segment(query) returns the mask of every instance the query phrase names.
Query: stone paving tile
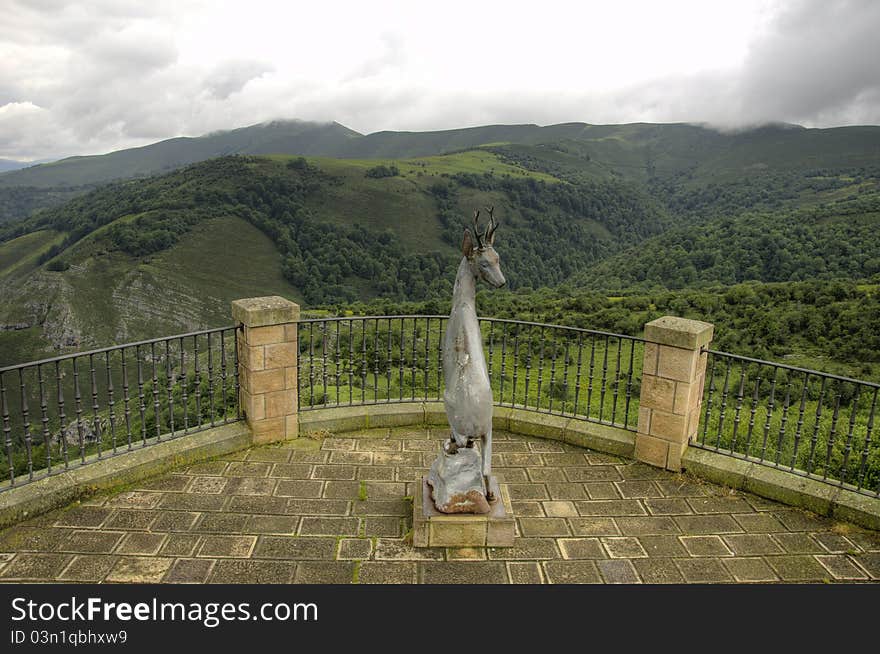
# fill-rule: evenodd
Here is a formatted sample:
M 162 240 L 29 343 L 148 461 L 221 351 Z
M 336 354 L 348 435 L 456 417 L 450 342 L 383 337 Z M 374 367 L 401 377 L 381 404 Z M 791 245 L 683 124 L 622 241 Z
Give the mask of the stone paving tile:
M 126 536 L 125 532 L 115 531 L 77 530 L 73 530 L 69 538 L 62 542 L 56 547 L 56 551 L 71 552 L 94 553 L 111 553 L 121 539 Z
M 248 520 L 248 516 L 244 514 L 234 513 L 205 513 L 196 525 L 191 530 L 200 533 L 239 533 L 243 531 Z
M 167 497 L 180 496 L 177 493 L 167 494 L 161 492 L 149 491 L 130 491 L 121 493 L 107 499 L 105 503 L 105 507 L 144 508 L 156 508 L 160 501 Z M 76 526 L 89 526 L 81 524 Z M 84 509 L 88 507 L 81 507 Z
M 824 553 L 826 552 L 810 534 L 804 533 L 775 533 L 770 535 L 787 553 L 792 554 Z
M 542 502 L 544 513 L 549 517 L 577 517 L 578 513 L 572 501 L 565 501 L 555 500 Z
M 274 478 L 294 479 L 298 479 L 302 480 L 311 478 L 313 470 L 315 466 L 309 463 L 292 463 L 288 464 L 276 464 L 272 467 L 270 476 Z
M 617 489 L 617 485 L 609 481 L 584 482 L 584 487 L 591 500 L 613 500 L 620 499 L 620 493 Z
M 858 580 L 867 579 L 868 577 L 863 570 L 853 564 L 852 560 L 849 557 L 840 555 L 816 555 L 815 558 L 835 579 L 850 580 Z
M 684 557 L 688 554 L 678 537 L 670 535 L 644 535 L 639 537 L 639 541 L 649 557 Z
M 229 463 L 222 461 L 208 461 L 198 463 L 185 467 L 182 472 L 193 475 L 222 475 Z
M 250 558 L 286 559 L 297 560 L 331 560 L 336 556 L 336 538 L 322 537 L 270 536 L 260 536 Z
M 567 467 L 563 468 L 566 478 L 571 482 L 612 482 L 621 480 L 621 476 L 616 467 L 610 466 L 594 466 L 590 467 Z M 553 455 L 544 455 L 548 457 Z
M 283 584 L 292 582 L 298 564 L 288 561 L 265 561 L 233 559 L 219 559 L 214 565 L 208 579 L 208 583 L 257 584 Z
M 544 580 L 540 564 L 536 562 L 511 562 L 507 564 L 508 575 L 511 584 L 543 584 Z
M 360 516 L 364 515 L 379 516 L 402 516 L 411 515 L 412 508 L 411 503 L 400 499 L 394 500 L 375 500 L 357 501 L 352 504 L 352 514 Z
M 865 570 L 872 579 L 880 579 L 880 553 L 875 552 L 871 552 L 853 556 L 852 558 L 861 568 Z
M 337 554 L 337 560 L 358 560 L 369 559 L 372 553 L 373 544 L 372 540 L 364 538 L 344 538 L 339 541 L 339 548 Z
M 57 551 L 58 547 L 68 540 L 73 532 L 71 529 L 66 529 L 46 527 L 21 526 L 11 528 L 0 533 L 0 551 L 25 551 L 50 552 Z
M 692 516 L 676 516 L 673 518 L 683 533 L 691 535 L 726 534 L 743 532 L 743 530 L 735 520 L 729 515 L 696 515 Z
M 639 498 L 655 498 L 662 497 L 660 490 L 653 481 L 637 480 L 630 480 L 616 483 L 617 488 L 621 496 L 626 499 Z
M 488 548 L 489 559 L 496 560 L 534 560 L 557 559 L 562 558 L 556 540 L 549 538 L 521 538 L 514 541 L 514 546 L 509 548 Z
M 665 497 L 676 497 L 680 498 L 693 497 L 701 497 L 707 495 L 707 490 L 704 485 L 695 482 L 681 476 L 676 475 L 673 479 L 657 479 L 655 482 Z
M 201 517 L 201 514 L 196 512 L 167 511 L 163 512 L 159 512 L 159 515 L 151 525 L 151 529 L 168 532 L 184 532 L 192 528 L 193 524 Z
M 584 484 L 567 482 L 563 483 L 547 482 L 545 487 L 550 498 L 555 501 L 562 500 L 573 500 L 588 499 L 588 497 Z
M 36 581 L 56 579 L 73 557 L 67 554 L 22 553 L 16 555 L 0 572 L 0 579 L 25 581 L 30 580 Z
M 602 583 L 602 578 L 600 575 L 595 563 L 591 561 L 548 561 L 544 563 L 544 570 L 548 583 L 557 584 L 589 584 Z
M 806 555 L 787 555 L 785 556 L 771 556 L 764 558 L 783 581 L 820 581 L 831 577 L 830 573 L 812 556 Z
M 595 516 L 597 517 L 591 517 L 569 518 L 568 521 L 572 534 L 576 536 L 599 536 L 620 535 L 621 533 L 613 518 Z
M 629 584 L 642 583 L 631 561 L 627 560 L 603 560 L 596 563 L 596 564 L 605 582 L 611 584 Z
M 326 535 L 341 536 L 354 536 L 358 534 L 359 530 L 359 522 L 358 518 L 338 517 L 318 517 L 308 516 L 302 518 L 299 533 L 306 536 L 322 536 Z
M 353 582 L 356 563 L 339 561 L 329 562 L 322 562 L 307 561 L 298 563 L 293 583 L 302 584 L 347 584 Z
M 456 583 L 475 584 L 505 584 L 509 583 L 506 566 L 503 562 L 425 562 L 419 563 L 420 582 L 427 584 L 452 584 Z
M 158 553 L 167 537 L 167 534 L 157 533 L 133 532 L 128 534 L 116 549 L 116 553 L 121 554 L 146 555 L 153 555 Z
M 291 498 L 286 502 L 284 513 L 298 515 L 331 515 L 344 516 L 349 514 L 351 502 L 342 500 L 306 499 Z
M 880 551 L 880 532 L 870 532 L 852 529 L 847 532 L 847 537 L 862 550 L 868 552 L 875 551 Z
M 304 499 L 317 499 L 323 497 L 333 497 L 325 494 L 326 492 L 325 483 L 329 484 L 334 482 L 325 482 L 318 480 L 293 480 L 283 479 L 279 481 L 274 490 L 274 495 L 282 497 L 294 497 Z M 357 483 L 355 482 L 344 482 L 347 483 Z
M 437 548 L 415 548 L 401 539 L 379 538 L 377 540 L 374 557 L 375 560 L 398 561 L 429 561 L 433 560 L 438 561 L 443 559 L 444 555 L 444 550 Z
M 203 540 L 201 546 L 198 551 L 197 557 L 216 557 L 245 558 L 249 557 L 257 540 L 257 536 L 206 536 Z
M 653 515 L 684 515 L 694 513 L 684 498 L 649 498 L 643 501 L 649 512 Z
M 223 474 L 228 477 L 246 477 L 253 478 L 266 477 L 269 475 L 269 471 L 285 464 L 276 464 L 274 467 L 272 464 L 264 462 L 230 462 Z
M 680 539 L 685 548 L 692 557 L 697 557 L 712 556 L 716 557 L 723 556 L 732 556 L 733 552 L 727 546 L 720 536 L 714 535 L 706 535 L 702 536 L 681 536 Z
M 99 582 L 108 574 L 118 560 L 118 556 L 89 554 L 74 556 L 70 563 L 58 577 L 61 580 L 67 581 L 88 582 Z
M 626 559 L 645 558 L 648 556 L 638 539 L 631 537 L 605 537 L 600 540 L 611 559 Z
M 676 522 L 669 517 L 660 517 L 656 516 L 646 517 L 616 517 L 614 520 L 622 534 L 630 536 L 660 535 L 680 533 L 680 529 Z
M 386 516 L 371 517 L 362 518 L 363 535 L 369 537 L 377 536 L 386 537 L 398 537 L 402 535 L 401 525 L 401 521 L 400 517 Z
M 749 512 L 752 508 L 743 498 L 711 497 L 705 497 L 701 498 L 690 498 L 686 500 L 695 514 L 722 514 L 745 513 Z
M 526 537 L 557 536 L 565 536 L 570 535 L 568 524 L 564 518 L 520 518 L 518 521 L 521 534 Z
M 201 537 L 197 535 L 171 533 L 160 548 L 159 554 L 163 556 L 172 556 L 189 557 L 193 555 L 197 545 L 201 542 Z
M 685 580 L 672 558 L 647 558 L 634 560 L 632 563 L 643 582 L 649 584 L 679 584 Z
M 359 571 L 359 584 L 414 584 L 417 580 L 417 568 L 416 563 L 365 561 L 361 565 Z
M 764 559 L 756 557 L 746 558 L 739 558 L 735 557 L 722 560 L 723 564 L 736 581 L 741 582 L 774 582 L 779 580 L 779 578 L 768 565 Z
M 494 470 L 512 496 L 517 534 L 513 548 L 415 548 L 411 547 L 412 497 L 448 429 L 384 428 L 350 436 L 304 439 L 239 452 L 138 483 L 130 490 L 96 498 L 37 517 L 0 532 L 0 581 L 67 581 L 121 583 L 602 583 L 855 582 L 880 581 L 880 534 L 696 479 L 562 443 L 497 432 Z
M 820 517 L 798 509 L 775 510 L 773 514 L 784 526 L 789 531 L 808 531 L 817 532 L 831 529 L 834 523 L 831 519 Z
M 159 583 L 175 560 L 171 558 L 153 557 L 121 557 L 104 580 L 110 582 L 133 583 Z
M 76 527 L 97 528 L 101 526 L 108 517 L 112 514 L 112 510 L 108 508 L 85 506 L 76 506 L 68 510 L 63 511 L 58 515 L 54 525 L 61 527 Z M 162 494 L 157 494 L 160 498 Z
M 364 481 L 392 481 L 395 477 L 395 467 L 391 466 L 360 466 L 357 468 L 356 479 Z
M 141 530 L 148 530 L 159 515 L 159 511 L 149 510 L 117 509 L 106 522 L 104 526 L 110 529 Z
M 161 501 L 157 504 L 161 509 L 192 511 L 220 511 L 223 507 L 227 499 L 227 495 L 217 494 L 168 493 L 161 496 Z
M 255 534 L 268 534 L 291 535 L 296 534 L 301 519 L 297 516 L 267 515 L 252 515 L 247 517 L 243 532 Z
M 581 516 L 619 516 L 646 515 L 647 513 L 642 503 L 637 500 L 623 500 L 604 500 L 576 501 L 575 505 Z
M 165 576 L 163 581 L 167 583 L 181 583 L 198 584 L 205 583 L 213 568 L 216 563 L 216 560 L 206 559 L 177 559 Z
M 333 451 L 330 455 L 328 463 L 333 464 L 343 464 L 370 465 L 373 461 L 373 452 L 359 452 L 337 451 Z
M 697 559 L 674 559 L 677 565 L 687 583 L 721 583 L 733 581 L 733 578 L 724 566 L 720 560 L 712 558 L 701 558 Z
M 754 556 L 776 554 L 784 554 L 785 552 L 781 546 L 767 534 L 732 534 L 723 536 L 723 540 L 736 556 Z
M 754 512 L 756 513 L 738 514 L 732 515 L 733 519 L 747 532 L 752 533 L 765 533 L 780 532 L 786 530 L 776 517 L 771 514 L 763 512 Z
M 829 554 L 837 554 L 856 553 L 859 549 L 855 544 L 844 536 L 840 534 L 832 532 L 823 532 L 812 535 L 813 537 Z
M 511 505 L 514 515 L 521 518 L 532 517 L 547 517 L 544 512 L 543 505 L 540 501 L 512 501 Z
M 556 541 L 564 559 L 600 559 L 607 558 L 606 550 L 602 546 L 602 544 L 598 538 L 561 538 Z

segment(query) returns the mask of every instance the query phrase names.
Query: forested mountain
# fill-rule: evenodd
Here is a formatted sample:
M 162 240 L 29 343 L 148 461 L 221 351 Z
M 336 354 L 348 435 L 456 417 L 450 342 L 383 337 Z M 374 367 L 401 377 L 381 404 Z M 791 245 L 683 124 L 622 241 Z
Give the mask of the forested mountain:
M 278 294 L 297 300 L 308 310 L 352 311 L 353 302 L 420 302 L 420 311 L 443 311 L 451 290 L 462 235 L 474 209 L 494 205 L 501 222 L 497 243 L 509 287 L 480 308 L 483 313 L 523 312 L 522 301 L 547 305 L 532 308 L 533 315 L 576 298 L 556 319 L 634 333 L 656 310 L 713 318 L 715 309 L 706 299 L 742 282 L 779 283 L 767 299 L 789 317 L 762 328 L 773 336 L 761 342 L 745 335 L 758 321 L 721 314 L 737 335 L 732 342 L 775 357 L 786 345 L 805 352 L 807 337 L 786 342 L 781 333 L 808 333 L 792 316 L 812 315 L 826 288 L 784 299 L 794 281 L 876 289 L 880 261 L 880 127 L 816 130 L 781 125 L 728 134 L 693 125 L 617 125 L 495 126 L 424 133 L 385 132 L 363 136 L 336 124 L 278 122 L 192 139 L 179 139 L 103 156 L 79 158 L 0 175 L 0 364 L 65 351 L 229 323 L 228 302 L 238 296 Z M 847 366 L 873 360 L 862 346 L 842 347 L 845 332 L 861 334 L 871 312 L 850 309 L 875 297 L 869 289 L 836 304 L 849 324 L 839 338 L 807 356 L 825 356 L 833 349 Z M 808 319 L 810 333 L 833 331 L 823 306 L 822 318 Z M 596 313 L 595 297 L 615 304 Z M 156 167 L 175 170 L 149 177 Z M 192 156 L 207 160 L 181 167 Z

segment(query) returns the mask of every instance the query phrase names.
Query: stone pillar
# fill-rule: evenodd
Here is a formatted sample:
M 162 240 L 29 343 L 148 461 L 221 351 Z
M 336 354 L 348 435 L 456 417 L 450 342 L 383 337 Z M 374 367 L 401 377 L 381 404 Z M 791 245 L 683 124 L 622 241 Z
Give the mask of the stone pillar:
M 232 313 L 236 326 L 242 328 L 238 333 L 238 359 L 239 363 L 240 405 L 252 433 L 254 444 L 298 438 L 298 415 L 297 374 L 299 305 L 277 296 L 234 300 L 232 304 Z
M 669 316 L 665 316 L 645 324 L 644 336 L 646 340 L 640 398 L 638 426 L 635 448 L 635 459 L 676 472 L 681 470 L 681 458 L 689 442 L 696 437 L 699 425 L 707 356 L 703 349 L 711 342 L 714 326 L 708 323 Z

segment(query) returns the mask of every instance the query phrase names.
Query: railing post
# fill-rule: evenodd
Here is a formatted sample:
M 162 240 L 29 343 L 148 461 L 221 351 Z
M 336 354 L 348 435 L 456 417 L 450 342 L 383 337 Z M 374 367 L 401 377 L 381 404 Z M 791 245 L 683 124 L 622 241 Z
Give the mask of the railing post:
M 298 438 L 298 414 L 297 375 L 299 305 L 277 296 L 234 300 L 232 304 L 232 313 L 238 332 L 238 350 L 240 394 L 239 399 L 242 411 L 252 431 L 254 443 L 261 443 Z
M 638 460 L 674 471 L 681 471 L 681 458 L 691 439 L 695 438 L 699 424 L 707 357 L 705 350 L 713 335 L 713 324 L 670 316 L 665 316 L 645 324 L 645 344 L 635 456 Z

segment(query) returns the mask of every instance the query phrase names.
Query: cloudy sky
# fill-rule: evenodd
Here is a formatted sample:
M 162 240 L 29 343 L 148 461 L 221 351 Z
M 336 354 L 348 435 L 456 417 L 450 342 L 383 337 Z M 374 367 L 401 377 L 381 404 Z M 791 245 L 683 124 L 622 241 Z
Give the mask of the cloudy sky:
M 280 118 L 337 121 L 358 131 L 443 129 L 492 123 L 625 122 L 703 122 L 729 129 L 774 120 L 813 126 L 880 123 L 880 2 L 869 0 L 667 0 L 663 2 L 627 0 L 446 0 L 442 2 L 251 0 L 0 0 L 0 158 L 27 160 L 106 152 L 181 135 L 194 135 Z

